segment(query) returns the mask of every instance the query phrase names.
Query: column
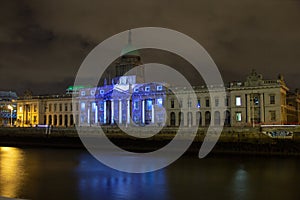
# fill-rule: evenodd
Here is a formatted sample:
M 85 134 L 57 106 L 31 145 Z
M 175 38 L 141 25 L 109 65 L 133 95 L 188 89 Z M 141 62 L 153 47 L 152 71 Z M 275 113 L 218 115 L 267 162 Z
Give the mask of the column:
M 145 100 L 142 100 L 142 122 L 144 125 L 145 121 Z
M 114 101 L 115 100 L 111 99 L 111 124 L 114 124 Z
M 262 92 L 260 95 L 260 113 L 261 117 L 260 115 L 261 121 L 262 123 L 265 122 L 265 118 L 264 107 L 264 96 Z
M 90 119 L 90 106 L 88 106 L 87 115 L 87 122 L 89 126 L 91 124 Z
M 119 124 L 122 124 L 122 102 L 123 101 L 119 100 Z
M 103 123 L 106 124 L 106 111 L 107 113 L 106 106 L 106 100 L 104 100 L 103 105 L 104 103 L 103 110 L 104 110 L 103 114 L 104 112 L 103 117 Z
M 250 100 L 250 96 L 251 95 L 247 94 L 247 98 L 246 102 L 247 106 L 247 114 L 246 119 L 247 117 L 247 123 L 251 124 L 251 115 L 252 117 L 251 112 L 251 107 Z
M 96 103 L 95 104 L 95 124 L 98 124 L 98 107 Z
M 130 124 L 130 100 L 127 100 L 127 124 Z

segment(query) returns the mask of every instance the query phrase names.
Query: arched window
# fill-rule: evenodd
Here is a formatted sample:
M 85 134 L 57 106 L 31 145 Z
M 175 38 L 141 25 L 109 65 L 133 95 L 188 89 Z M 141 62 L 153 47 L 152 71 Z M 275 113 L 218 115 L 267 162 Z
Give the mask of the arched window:
M 57 126 L 57 115 L 54 115 L 54 121 L 53 125 L 56 126 Z
M 198 126 L 202 126 L 202 115 L 200 111 L 199 110 L 196 114 L 196 120 L 198 124 L 199 122 Z
M 175 126 L 176 122 L 176 117 L 174 112 L 171 112 L 170 115 L 170 124 L 171 126 Z
M 70 126 L 73 126 L 74 124 L 74 119 L 72 113 L 70 116 Z
M 208 111 L 206 111 L 205 114 L 205 126 L 209 126 L 210 125 L 211 117 L 211 113 Z
M 193 121 L 192 116 L 192 112 L 188 112 L 187 114 L 187 118 L 188 122 L 187 123 L 189 127 L 192 126 L 192 119 Z
M 64 122 L 65 120 L 64 125 L 65 126 L 67 127 L 68 125 L 68 115 L 63 116 L 65 117 Z
M 230 126 L 231 121 L 230 118 L 231 120 L 230 111 L 226 110 L 224 113 L 225 118 L 224 125 L 226 126 Z
M 214 114 L 214 125 L 220 125 L 220 120 L 221 122 L 220 116 L 220 112 L 219 111 L 215 111 Z
M 184 116 L 182 112 L 179 112 L 179 126 L 184 126 Z
M 51 125 L 52 125 L 52 115 L 49 115 L 48 118 L 49 119 L 48 124 Z

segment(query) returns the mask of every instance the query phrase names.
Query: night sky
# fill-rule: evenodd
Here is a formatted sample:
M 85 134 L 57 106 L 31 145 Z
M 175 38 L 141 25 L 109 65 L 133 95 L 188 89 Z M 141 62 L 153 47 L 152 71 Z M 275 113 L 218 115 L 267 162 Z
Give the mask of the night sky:
M 30 89 L 35 95 L 42 94 L 63 93 L 68 86 L 72 85 L 77 71 L 86 55 L 98 44 L 110 36 L 132 28 L 152 26 L 170 28 L 181 32 L 195 39 L 207 50 L 219 68 L 225 82 L 236 80 L 244 80 L 246 76 L 254 68 L 267 79 L 275 79 L 279 73 L 283 74 L 289 87 L 294 88 L 300 87 L 300 0 L 229 0 L 225 1 L 208 0 L 204 1 L 198 0 L 126 0 L 110 0 L 106 1 L 100 0 L 85 1 L 73 0 L 62 0 L 58 1 L 46 0 L 21 1 L 13 0 L 2 0 L 0 9 L 0 90 L 9 90 L 16 91 L 20 97 L 25 90 Z M 190 79 L 196 79 L 192 75 Z

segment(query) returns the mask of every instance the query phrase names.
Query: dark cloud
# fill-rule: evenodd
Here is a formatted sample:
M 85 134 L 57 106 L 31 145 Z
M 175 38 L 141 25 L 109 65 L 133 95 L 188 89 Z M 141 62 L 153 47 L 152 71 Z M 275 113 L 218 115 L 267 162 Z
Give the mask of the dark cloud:
M 65 88 L 72 82 L 81 63 L 90 50 L 103 40 L 119 32 L 138 27 L 153 26 L 170 28 L 187 34 L 204 46 L 216 63 L 226 81 L 242 79 L 254 68 L 263 73 L 266 78 L 276 78 L 278 73 L 283 73 L 290 87 L 299 87 L 300 28 L 299 24 L 300 14 L 300 1 L 294 0 L 268 0 L 264 1 L 252 0 L 231 0 L 227 1 L 209 0 L 202 1 L 194 0 L 180 1 L 182 0 L 144 1 L 137 0 L 125 1 L 118 0 L 104 1 L 84 1 L 76 0 L 48 1 L 33 0 L 29 1 L 20 1 L 13 0 L 3 2 L 0 11 L 0 90 L 15 90 L 20 94 L 26 89 L 31 89 L 35 94 L 44 93 L 64 92 Z M 183 64 L 172 59 L 166 63 L 178 68 L 183 67 L 177 63 Z M 193 82 L 196 78 L 194 73 L 190 73 Z M 145 60 L 151 60 L 147 54 Z M 186 73 L 194 72 L 189 69 Z

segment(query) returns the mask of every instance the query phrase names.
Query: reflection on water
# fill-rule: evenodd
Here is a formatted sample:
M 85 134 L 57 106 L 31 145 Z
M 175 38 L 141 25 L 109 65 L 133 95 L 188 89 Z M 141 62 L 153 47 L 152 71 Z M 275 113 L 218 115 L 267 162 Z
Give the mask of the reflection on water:
M 0 195 L 3 196 L 12 197 L 16 197 L 19 191 L 25 175 L 24 173 L 23 152 L 22 150 L 18 148 L 8 147 L 0 147 Z
M 76 170 L 78 177 L 78 191 L 81 199 L 95 199 L 96 197 L 108 199 L 131 199 L 129 200 L 138 199 L 168 199 L 167 184 L 164 169 L 156 172 L 141 174 L 137 174 L 125 173 L 114 170 L 102 165 L 88 154 L 80 155 L 80 162 Z
M 135 174 L 123 173 L 106 167 L 93 158 L 88 152 L 78 149 L 51 149 L 43 148 L 37 149 L 0 147 L 0 196 L 16 198 L 35 199 L 103 199 L 107 200 L 114 199 L 126 199 L 130 200 L 149 199 L 232 199 L 236 200 L 243 199 L 300 199 L 300 193 L 298 188 L 300 184 L 300 162 L 299 158 L 261 157 L 242 156 L 238 157 L 225 156 L 209 157 L 201 160 L 196 157 L 185 156 L 180 159 L 165 169 L 155 172 L 143 174 Z

